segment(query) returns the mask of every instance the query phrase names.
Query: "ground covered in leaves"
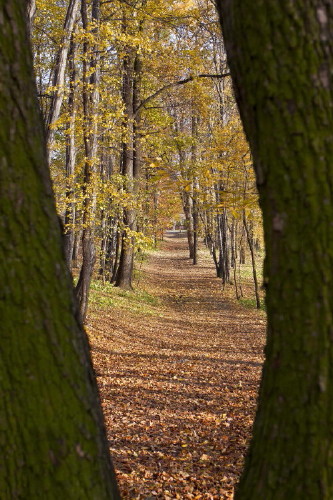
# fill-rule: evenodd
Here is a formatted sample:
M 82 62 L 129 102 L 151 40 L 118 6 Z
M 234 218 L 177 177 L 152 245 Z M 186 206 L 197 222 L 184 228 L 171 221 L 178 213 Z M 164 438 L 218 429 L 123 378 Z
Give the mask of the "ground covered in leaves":
M 201 253 L 199 266 L 193 266 L 188 258 L 184 235 L 169 233 L 160 250 L 151 255 L 136 279 L 137 292 L 115 292 L 111 288 L 95 286 L 88 321 L 88 328 L 113 460 L 115 466 L 123 499 L 231 499 L 242 467 L 244 455 L 251 431 L 261 368 L 265 326 L 265 314 L 236 302 L 231 287 L 222 291 L 220 280 L 216 278 L 209 254 Z

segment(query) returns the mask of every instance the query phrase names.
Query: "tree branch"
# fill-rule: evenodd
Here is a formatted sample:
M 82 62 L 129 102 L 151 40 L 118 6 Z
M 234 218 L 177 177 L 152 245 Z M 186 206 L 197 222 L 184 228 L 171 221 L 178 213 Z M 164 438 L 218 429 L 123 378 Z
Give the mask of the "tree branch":
M 228 73 L 218 74 L 201 74 L 193 76 L 190 76 L 187 78 L 170 83 L 162 87 L 154 93 L 149 96 L 141 102 L 139 106 L 136 109 L 134 114 L 136 115 L 140 109 L 146 105 L 149 102 L 154 99 L 163 92 L 175 86 L 183 85 L 189 82 L 193 81 L 198 78 L 214 78 L 221 79 L 230 76 L 229 71 Z

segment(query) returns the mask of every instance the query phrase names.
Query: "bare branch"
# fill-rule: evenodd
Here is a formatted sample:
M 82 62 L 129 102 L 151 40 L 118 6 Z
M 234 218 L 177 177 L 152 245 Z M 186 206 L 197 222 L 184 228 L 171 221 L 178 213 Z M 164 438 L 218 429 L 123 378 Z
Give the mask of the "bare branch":
M 229 71 L 228 73 L 218 74 L 201 74 L 187 77 L 188 78 L 172 82 L 162 87 L 154 93 L 152 94 L 142 101 L 135 111 L 135 114 L 137 114 L 139 110 L 143 107 L 149 102 L 165 91 L 171 88 L 179 85 L 183 85 L 187 83 L 195 80 L 198 78 L 214 78 L 221 79 L 230 76 Z

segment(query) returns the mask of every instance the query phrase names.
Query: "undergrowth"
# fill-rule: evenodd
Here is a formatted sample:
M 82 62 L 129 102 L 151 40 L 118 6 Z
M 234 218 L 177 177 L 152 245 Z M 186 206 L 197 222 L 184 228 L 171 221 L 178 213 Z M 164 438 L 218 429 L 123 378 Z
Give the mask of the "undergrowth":
M 100 280 L 93 280 L 91 286 L 90 299 L 90 303 L 102 310 L 108 310 L 109 308 L 127 310 L 134 313 L 153 315 L 161 316 L 160 307 L 160 301 L 155 297 L 144 290 L 139 288 L 127 291 L 119 288 L 110 283 L 104 283 Z

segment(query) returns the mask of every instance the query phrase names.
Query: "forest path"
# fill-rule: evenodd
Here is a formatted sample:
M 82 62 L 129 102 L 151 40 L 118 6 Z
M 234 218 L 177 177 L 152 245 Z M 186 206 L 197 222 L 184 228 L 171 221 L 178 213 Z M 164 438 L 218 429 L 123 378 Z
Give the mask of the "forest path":
M 229 499 L 233 497 L 233 488 L 238 479 L 251 429 L 260 374 L 265 330 L 265 318 L 263 313 L 243 307 L 233 299 L 225 297 L 208 255 L 201 251 L 199 266 L 193 266 L 188 258 L 185 236 L 176 232 L 168 234 L 160 250 L 153 253 L 144 265 L 144 274 L 138 286 L 147 292 L 145 305 L 134 310 L 93 305 L 91 309 L 89 329 L 95 368 L 98 378 L 112 455 L 124 499 Z M 158 297 L 157 303 L 150 297 Z

